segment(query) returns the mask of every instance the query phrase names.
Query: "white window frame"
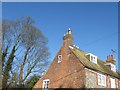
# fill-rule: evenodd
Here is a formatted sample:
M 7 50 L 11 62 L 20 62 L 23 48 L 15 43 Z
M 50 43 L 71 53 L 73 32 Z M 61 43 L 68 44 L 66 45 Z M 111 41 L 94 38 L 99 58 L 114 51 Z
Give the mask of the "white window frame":
M 111 88 L 116 88 L 115 79 L 114 78 L 110 78 L 111 84 Z
M 62 60 L 62 55 L 58 55 L 58 62 L 59 64 Z M 60 59 L 60 57 L 61 57 L 61 58 Z
M 106 76 L 102 74 L 98 73 L 98 85 L 106 87 Z
M 96 64 L 97 64 L 97 56 L 94 55 L 90 53 L 85 54 L 90 56 L 89 60 L 90 58 L 90 61 Z
M 91 62 L 92 62 L 96 64 L 97 64 L 97 57 L 93 55 L 90 55 L 91 59 L 90 58 Z
M 113 64 L 111 64 L 111 70 L 115 72 L 116 72 L 116 66 Z
M 110 66 L 110 69 L 114 72 L 116 72 L 116 65 L 115 65 L 111 63 L 108 63 L 104 65 Z
M 43 79 L 43 83 L 42 88 L 44 89 L 48 89 L 49 87 L 50 80 L 49 79 L 45 79 L 44 81 Z

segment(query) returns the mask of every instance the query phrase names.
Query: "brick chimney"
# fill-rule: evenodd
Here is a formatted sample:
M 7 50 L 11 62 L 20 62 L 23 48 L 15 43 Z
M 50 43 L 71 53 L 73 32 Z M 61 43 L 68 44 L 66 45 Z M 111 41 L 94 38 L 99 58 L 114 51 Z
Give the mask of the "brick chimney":
M 73 46 L 73 40 L 74 38 L 72 34 L 72 30 L 69 28 L 66 33 L 63 37 L 64 43 L 66 46 Z
M 115 60 L 113 55 L 109 55 L 108 57 L 107 55 L 107 58 L 106 62 L 110 63 L 115 64 Z

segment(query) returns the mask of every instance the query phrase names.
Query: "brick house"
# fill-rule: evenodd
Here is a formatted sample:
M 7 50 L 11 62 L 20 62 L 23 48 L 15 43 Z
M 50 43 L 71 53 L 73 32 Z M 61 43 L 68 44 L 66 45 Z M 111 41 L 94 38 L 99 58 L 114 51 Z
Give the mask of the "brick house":
M 81 50 L 76 46 L 74 45 L 73 40 L 73 36 L 71 31 L 70 28 L 69 29 L 63 38 L 63 43 L 59 51 L 58 52 L 49 68 L 44 74 L 38 81 L 33 88 L 120 88 L 120 75 L 117 71 L 116 69 L 115 62 L 113 55 L 108 55 L 106 61 L 104 61 L 100 60 L 97 56 L 91 53 L 88 53 Z

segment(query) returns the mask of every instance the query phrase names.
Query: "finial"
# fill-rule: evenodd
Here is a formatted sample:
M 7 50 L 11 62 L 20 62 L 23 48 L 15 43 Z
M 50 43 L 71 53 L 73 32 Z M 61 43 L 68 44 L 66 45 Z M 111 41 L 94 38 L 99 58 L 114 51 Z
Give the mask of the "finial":
M 69 27 L 68 32 L 69 35 L 70 33 L 71 35 L 72 31 Z
M 67 30 L 72 30 L 70 28 Z

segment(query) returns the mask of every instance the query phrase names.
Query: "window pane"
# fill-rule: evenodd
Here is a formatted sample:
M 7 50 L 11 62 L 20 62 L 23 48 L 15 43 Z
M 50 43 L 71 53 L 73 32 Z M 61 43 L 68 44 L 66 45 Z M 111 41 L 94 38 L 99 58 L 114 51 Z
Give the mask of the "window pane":
M 49 86 L 49 79 L 45 79 L 44 81 L 43 79 L 43 88 L 48 88 Z
M 62 55 L 58 55 L 58 63 L 60 63 L 62 59 Z
M 98 85 L 106 86 L 106 76 L 101 74 L 98 74 Z
M 91 56 L 91 61 L 93 61 L 93 56 Z

